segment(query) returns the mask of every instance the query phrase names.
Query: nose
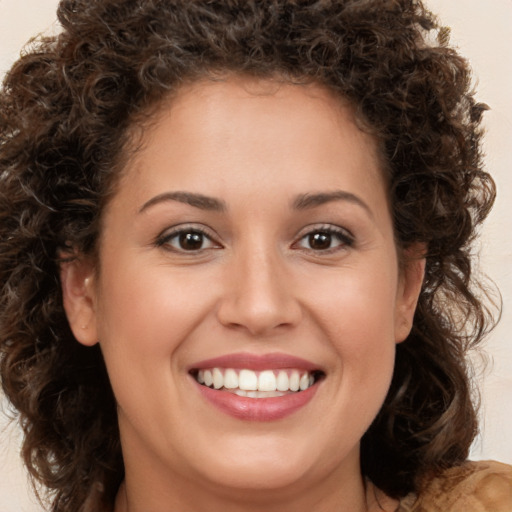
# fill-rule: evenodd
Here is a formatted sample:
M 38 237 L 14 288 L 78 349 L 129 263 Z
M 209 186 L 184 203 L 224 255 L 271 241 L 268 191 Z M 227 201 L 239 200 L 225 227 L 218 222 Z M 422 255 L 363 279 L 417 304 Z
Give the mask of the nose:
M 284 329 L 293 327 L 299 323 L 302 313 L 300 302 L 294 292 L 294 284 L 293 273 L 279 255 L 261 251 L 256 254 L 245 254 L 231 260 L 226 269 L 227 277 L 222 297 L 217 312 L 219 322 L 225 326 L 245 331 L 254 336 L 269 336 Z

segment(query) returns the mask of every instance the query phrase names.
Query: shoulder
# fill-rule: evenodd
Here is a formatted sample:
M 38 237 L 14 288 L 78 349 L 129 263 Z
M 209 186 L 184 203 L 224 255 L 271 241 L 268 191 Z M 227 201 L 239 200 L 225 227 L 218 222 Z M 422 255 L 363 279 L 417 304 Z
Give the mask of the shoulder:
M 467 462 L 460 466 L 448 469 L 439 476 L 428 481 L 419 495 L 410 495 L 403 499 L 399 508 L 399 512 L 512 512 L 512 466 L 493 461 L 484 461 L 480 462 Z

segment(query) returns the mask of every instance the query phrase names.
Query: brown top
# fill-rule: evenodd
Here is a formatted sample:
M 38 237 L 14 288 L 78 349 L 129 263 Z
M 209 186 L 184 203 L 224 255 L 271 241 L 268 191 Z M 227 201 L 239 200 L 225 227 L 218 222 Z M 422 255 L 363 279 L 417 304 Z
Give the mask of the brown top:
M 512 466 L 492 461 L 484 461 L 480 462 L 468 462 L 459 467 L 449 469 L 440 476 L 432 480 L 427 484 L 419 497 L 412 494 L 401 500 L 397 512 L 512 512 Z
M 512 466 L 493 461 L 468 462 L 461 466 L 449 469 L 440 476 L 431 480 L 424 488 L 419 497 L 411 493 L 399 502 L 385 495 L 369 482 L 367 482 L 367 490 L 368 510 L 374 512 L 512 512 Z M 83 511 L 98 512 L 97 507 L 85 504 Z

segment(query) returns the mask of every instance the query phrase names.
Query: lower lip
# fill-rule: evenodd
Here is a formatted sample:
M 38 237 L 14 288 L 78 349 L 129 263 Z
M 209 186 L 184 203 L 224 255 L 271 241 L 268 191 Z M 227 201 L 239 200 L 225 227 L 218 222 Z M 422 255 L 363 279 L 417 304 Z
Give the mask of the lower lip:
M 313 397 L 317 391 L 318 385 L 316 384 L 303 391 L 291 393 L 280 397 L 262 398 L 256 398 L 242 397 L 230 392 L 216 390 L 202 385 L 194 381 L 203 397 L 223 412 L 238 419 L 249 421 L 270 421 L 282 419 L 292 414 L 305 406 Z

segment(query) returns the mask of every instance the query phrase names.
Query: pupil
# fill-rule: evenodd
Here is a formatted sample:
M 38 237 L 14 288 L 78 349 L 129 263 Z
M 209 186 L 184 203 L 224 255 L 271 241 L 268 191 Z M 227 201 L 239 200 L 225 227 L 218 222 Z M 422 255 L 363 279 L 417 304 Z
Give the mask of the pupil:
M 191 233 L 185 233 L 180 235 L 179 239 L 180 247 L 186 250 L 196 250 L 201 248 L 203 241 L 203 236 L 201 233 L 193 232 Z
M 331 238 L 332 240 L 331 234 L 323 232 L 312 234 L 309 237 L 309 244 L 312 249 L 323 250 L 330 248 L 331 244 Z

